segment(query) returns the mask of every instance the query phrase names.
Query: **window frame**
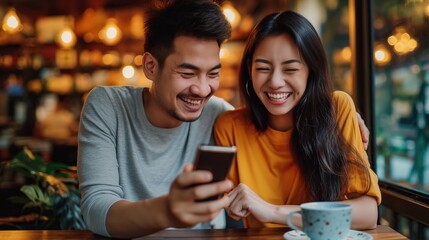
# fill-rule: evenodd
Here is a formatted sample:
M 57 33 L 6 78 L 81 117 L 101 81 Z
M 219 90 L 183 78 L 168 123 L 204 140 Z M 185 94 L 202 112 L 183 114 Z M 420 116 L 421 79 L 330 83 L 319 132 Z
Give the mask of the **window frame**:
M 353 97 L 359 110 L 369 129 L 375 129 L 375 110 L 374 67 L 373 53 L 374 31 L 372 24 L 373 22 L 373 1 L 369 0 L 349 0 L 350 28 L 350 39 L 353 59 L 352 61 Z M 383 205 L 419 223 L 429 226 L 429 193 L 410 188 L 405 187 L 393 182 L 383 180 L 379 180 L 379 185 L 383 196 L 382 205 Z M 368 154 L 372 169 L 376 169 L 376 133 L 370 134 L 370 142 L 368 150 Z

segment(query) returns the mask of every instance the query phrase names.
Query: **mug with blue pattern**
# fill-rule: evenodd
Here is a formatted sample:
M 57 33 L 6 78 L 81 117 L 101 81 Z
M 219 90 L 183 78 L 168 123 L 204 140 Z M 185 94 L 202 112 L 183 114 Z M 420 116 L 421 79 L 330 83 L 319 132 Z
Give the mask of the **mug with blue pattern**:
M 340 240 L 345 238 L 350 230 L 351 222 L 351 205 L 338 202 L 309 202 L 309 203 L 300 204 L 301 210 L 290 212 L 287 216 L 287 224 L 292 228 L 296 230 L 302 231 L 313 240 Z M 292 216 L 296 214 L 302 214 L 303 228 L 294 225 L 291 220 Z

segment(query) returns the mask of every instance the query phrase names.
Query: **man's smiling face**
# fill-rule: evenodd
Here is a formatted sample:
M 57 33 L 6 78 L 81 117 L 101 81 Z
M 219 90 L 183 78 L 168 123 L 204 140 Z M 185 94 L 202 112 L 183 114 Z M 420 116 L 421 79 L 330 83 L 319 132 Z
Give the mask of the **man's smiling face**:
M 157 122 L 165 120 L 170 122 L 174 117 L 178 122 L 189 121 L 193 121 L 199 118 L 206 103 L 213 94 L 219 88 L 219 73 L 220 71 L 219 46 L 216 40 L 207 40 L 184 36 L 178 36 L 174 42 L 174 51 L 166 57 L 163 67 L 153 80 L 153 85 L 151 91 L 153 99 L 156 104 L 156 114 L 161 117 Z

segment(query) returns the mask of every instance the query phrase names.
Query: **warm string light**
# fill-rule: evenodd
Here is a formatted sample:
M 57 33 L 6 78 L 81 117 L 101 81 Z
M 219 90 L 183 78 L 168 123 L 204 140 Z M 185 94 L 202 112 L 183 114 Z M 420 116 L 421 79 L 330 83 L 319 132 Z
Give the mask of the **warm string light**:
M 404 55 L 414 51 L 418 47 L 418 43 L 416 39 L 415 39 L 407 32 L 406 28 L 402 27 L 396 28 L 394 33 L 387 38 L 387 43 L 393 48 L 393 52 L 399 55 Z M 376 44 L 374 51 L 374 59 L 376 64 L 380 66 L 384 66 L 390 62 L 392 58 L 392 54 L 387 47 L 383 44 Z
M 412 37 L 406 30 L 406 29 L 402 27 L 398 27 L 395 31 L 395 33 L 388 37 L 387 42 L 388 40 L 388 44 L 392 46 L 395 52 L 399 55 L 403 55 L 413 51 L 417 48 L 418 44 L 417 40 Z
M 121 40 L 122 36 L 122 32 L 118 26 L 117 27 L 116 19 L 112 18 L 108 18 L 110 19 L 107 19 L 106 25 L 102 28 L 98 35 L 99 35 L 100 40 L 107 45 L 115 45 Z
M 122 74 L 125 78 L 130 79 L 134 77 L 135 73 L 135 68 L 131 65 L 127 65 L 122 68 Z
M 392 56 L 390 52 L 384 44 L 377 44 L 374 49 L 374 59 L 376 64 L 380 66 L 383 66 L 387 64 L 391 61 Z
M 21 31 L 23 27 L 19 18 L 14 8 L 10 8 L 6 14 L 5 15 L 3 19 L 2 29 L 6 32 L 13 34 Z
M 241 17 L 239 13 L 230 2 L 227 1 L 222 4 L 222 9 L 225 16 L 228 21 L 233 29 L 237 27 L 240 23 L 241 19 Z
M 72 29 L 68 27 L 66 27 L 58 34 L 57 38 L 57 42 L 60 47 L 68 49 L 69 48 L 71 48 L 75 46 L 76 42 L 77 41 L 76 36 Z
M 64 28 L 57 34 L 56 39 L 57 44 L 62 48 L 67 49 L 72 48 L 76 45 L 77 39 L 76 35 L 72 29 L 74 24 L 74 21 L 72 16 L 67 16 L 64 20 Z

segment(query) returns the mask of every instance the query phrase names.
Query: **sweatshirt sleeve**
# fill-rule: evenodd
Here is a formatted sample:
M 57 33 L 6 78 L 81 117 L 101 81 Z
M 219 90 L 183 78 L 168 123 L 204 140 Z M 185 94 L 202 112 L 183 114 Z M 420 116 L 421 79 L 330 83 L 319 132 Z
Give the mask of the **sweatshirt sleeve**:
M 81 208 L 83 217 L 90 230 L 98 234 L 105 236 L 110 236 L 105 225 L 107 214 L 110 207 L 116 202 L 122 199 L 123 192 L 119 182 L 118 164 L 116 156 L 116 140 L 115 142 L 117 120 L 113 105 L 106 92 L 103 88 L 97 87 L 91 91 L 82 110 L 81 118 L 78 137 L 78 170 L 79 188 L 81 196 Z

